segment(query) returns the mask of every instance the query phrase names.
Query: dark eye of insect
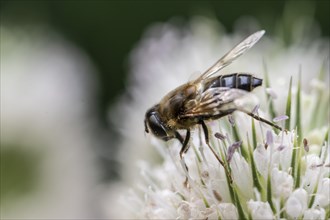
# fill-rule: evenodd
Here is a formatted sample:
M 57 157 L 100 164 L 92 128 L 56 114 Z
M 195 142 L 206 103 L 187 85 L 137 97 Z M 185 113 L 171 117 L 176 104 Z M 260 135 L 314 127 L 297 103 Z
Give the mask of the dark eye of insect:
M 150 115 L 149 118 L 148 122 L 150 129 L 157 137 L 162 138 L 166 138 L 167 136 L 167 135 L 166 131 L 164 127 L 159 120 L 155 115 Z

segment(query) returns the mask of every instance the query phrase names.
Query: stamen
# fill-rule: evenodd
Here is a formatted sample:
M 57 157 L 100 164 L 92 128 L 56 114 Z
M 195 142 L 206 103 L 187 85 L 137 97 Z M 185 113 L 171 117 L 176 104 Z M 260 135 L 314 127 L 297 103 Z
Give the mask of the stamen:
M 304 148 L 306 152 L 309 152 L 309 147 L 308 142 L 306 138 L 304 138 L 303 141 Z
M 218 132 L 217 132 L 213 135 L 218 139 L 219 139 L 223 141 L 226 139 L 226 136 Z
M 227 151 L 227 158 L 228 164 L 231 160 L 233 155 L 236 150 L 237 149 L 241 146 L 242 142 L 243 141 L 239 141 L 234 143 L 230 146 L 229 147 Z
M 232 115 L 230 115 L 232 114 L 228 115 L 228 119 L 230 123 L 233 127 L 235 126 L 235 122 Z
M 254 114 L 258 115 L 258 111 L 260 107 L 260 104 L 258 104 L 253 108 L 252 113 L 253 114 Z
M 280 145 L 277 149 L 278 151 L 282 151 L 286 146 L 284 145 Z
M 286 115 L 282 115 L 280 116 L 276 117 L 272 120 L 275 122 L 278 122 L 287 120 L 289 117 Z
M 215 190 L 212 191 L 214 196 L 217 200 L 219 202 L 221 202 L 223 200 L 219 192 Z
M 273 135 L 271 131 L 269 129 L 266 134 L 266 143 L 268 146 L 273 144 Z
M 316 167 L 321 167 L 325 164 L 323 163 L 316 165 Z

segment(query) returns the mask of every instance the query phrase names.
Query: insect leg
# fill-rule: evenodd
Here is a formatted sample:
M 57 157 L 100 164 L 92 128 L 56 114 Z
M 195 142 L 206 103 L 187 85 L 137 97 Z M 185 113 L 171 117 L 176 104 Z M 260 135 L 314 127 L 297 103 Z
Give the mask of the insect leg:
M 224 165 L 224 163 L 219 157 L 212 147 L 210 146 L 209 141 L 209 134 L 208 129 L 204 121 L 200 121 L 200 123 L 202 126 L 203 131 L 205 136 L 205 139 L 206 143 L 216 158 L 223 167 Z
M 175 138 L 176 138 L 181 142 L 179 143 L 184 144 L 184 141 L 183 137 L 178 133 L 180 132 L 175 131 Z
M 229 178 L 230 182 L 232 182 L 232 178 L 229 172 L 228 171 L 226 164 L 221 160 L 219 156 L 214 150 L 209 143 L 209 133 L 206 125 L 204 121 L 202 120 L 199 122 L 202 126 L 205 137 L 206 144 L 207 144 L 211 151 L 214 155 L 220 164 L 223 166 L 227 176 Z
M 188 187 L 188 183 L 190 178 L 188 171 L 189 173 L 188 167 L 185 162 L 183 157 L 184 153 L 186 153 L 189 148 L 188 141 L 189 143 L 190 137 L 190 131 L 191 130 L 187 129 L 186 136 L 184 140 L 183 139 L 181 135 L 177 132 L 175 132 L 175 135 L 178 140 L 182 143 L 182 147 L 180 151 L 180 154 L 181 164 L 183 168 L 186 175 L 186 178 L 183 184 L 184 184 L 185 187 Z
M 248 111 L 246 111 L 242 109 L 237 109 L 237 110 L 242 112 L 248 115 L 257 120 L 267 124 L 279 130 L 281 130 L 283 129 L 279 126 L 263 118 Z
M 181 160 L 183 158 L 183 154 L 186 153 L 189 148 L 188 141 L 189 143 L 190 135 L 190 129 L 187 129 L 185 140 L 183 142 L 182 147 L 180 151 L 180 156 Z M 181 138 L 181 140 L 180 139 L 180 138 L 177 137 L 179 140 L 180 142 L 183 139 L 182 138 L 180 135 Z M 177 134 L 175 135 L 177 136 Z

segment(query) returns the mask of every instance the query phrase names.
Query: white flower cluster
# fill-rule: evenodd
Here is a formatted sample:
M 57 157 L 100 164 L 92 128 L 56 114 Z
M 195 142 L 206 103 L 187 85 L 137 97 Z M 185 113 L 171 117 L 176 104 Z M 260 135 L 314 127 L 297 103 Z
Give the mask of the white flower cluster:
M 210 129 L 211 145 L 225 163 L 225 167 L 221 166 L 205 143 L 202 129 L 195 129 L 190 142 L 190 148 L 184 158 L 189 170 L 185 172 L 179 158 L 180 143 L 175 140 L 168 142 L 168 146 L 153 138 L 149 139 L 140 134 L 143 128 L 142 122 L 145 110 L 153 104 L 169 91 L 185 81 L 181 78 L 192 72 L 205 69 L 216 58 L 236 44 L 242 37 L 223 35 L 215 22 L 204 18 L 199 18 L 192 21 L 188 29 L 179 30 L 172 24 L 157 25 L 150 30 L 141 44 L 133 54 L 133 77 L 129 88 L 133 95 L 129 105 L 124 97 L 119 109 L 129 116 L 125 122 L 121 121 L 124 138 L 122 145 L 126 161 L 144 155 L 147 162 L 140 162 L 143 178 L 134 188 L 129 196 L 122 196 L 123 203 L 130 212 L 121 213 L 114 217 L 160 219 L 316 219 L 328 219 L 330 212 L 330 181 L 328 132 L 329 93 L 327 81 L 329 74 L 328 61 L 329 44 L 320 40 L 303 47 L 299 44 L 283 48 L 280 39 L 274 40 L 265 38 L 246 55 L 222 72 L 234 72 L 243 71 L 255 73 L 265 73 L 264 86 L 268 89 L 256 91 L 258 98 L 249 95 L 248 100 L 254 104 L 259 101 L 261 110 L 254 110 L 263 117 L 270 118 L 288 130 L 279 132 L 240 113 L 234 113 L 230 121 L 225 118 L 207 123 Z M 131 168 L 124 167 L 125 180 L 129 182 L 136 178 Z M 150 142 L 162 157 L 151 157 Z M 300 71 L 301 81 L 296 75 Z M 266 65 L 261 64 L 263 57 Z M 139 126 L 131 126 L 136 122 Z M 304 91 L 308 86 L 309 92 Z M 294 83 L 290 81 L 291 75 Z
M 171 143 L 168 151 L 163 151 L 164 163 L 157 168 L 143 167 L 144 182 L 138 187 L 145 197 L 135 195 L 133 204 L 137 205 L 139 212 L 135 213 L 136 217 L 154 219 L 244 219 L 248 218 L 257 219 L 271 219 L 286 218 L 293 219 L 301 217 L 305 219 L 325 219 L 326 212 L 329 208 L 330 203 L 329 189 L 330 185 L 329 172 L 329 145 L 325 145 L 321 148 L 319 154 L 308 154 L 300 148 L 300 155 L 296 159 L 296 163 L 300 166 L 294 174 L 292 166 L 293 151 L 298 149 L 298 145 L 294 143 L 297 137 L 295 131 L 287 132 L 282 132 L 277 135 L 271 131 L 273 141 L 266 147 L 260 143 L 253 151 L 250 144 L 247 148 L 247 155 L 243 157 L 243 149 L 236 151 L 229 162 L 232 181 L 231 183 L 224 169 L 206 147 L 203 151 L 206 145 L 195 143 L 200 141 L 197 133 L 193 138 L 192 148 L 185 157 L 189 170 L 189 185 L 184 184 L 186 176 L 178 160 L 179 143 Z M 215 140 L 214 146 L 221 156 L 229 153 L 227 147 L 230 143 L 228 136 L 225 140 Z M 241 120 L 248 120 L 246 116 L 242 116 Z

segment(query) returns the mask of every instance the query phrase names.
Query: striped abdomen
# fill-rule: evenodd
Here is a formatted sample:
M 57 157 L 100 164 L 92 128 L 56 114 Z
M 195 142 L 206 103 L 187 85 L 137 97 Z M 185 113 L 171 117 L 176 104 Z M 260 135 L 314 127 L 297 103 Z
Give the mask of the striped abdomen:
M 212 79 L 211 81 L 206 84 L 205 89 L 209 88 L 224 87 L 241 89 L 247 91 L 251 91 L 255 88 L 261 85 L 262 85 L 262 79 L 255 77 L 250 74 L 242 73 L 235 73 L 233 74 L 225 75 L 221 75 Z

